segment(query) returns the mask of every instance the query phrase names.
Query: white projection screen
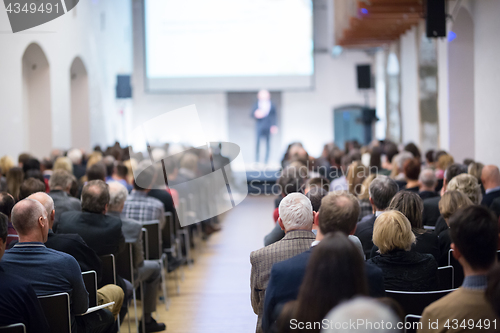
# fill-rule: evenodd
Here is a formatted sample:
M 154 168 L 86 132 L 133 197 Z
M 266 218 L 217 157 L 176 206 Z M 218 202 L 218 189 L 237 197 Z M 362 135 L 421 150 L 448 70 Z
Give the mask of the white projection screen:
M 145 64 L 146 90 L 154 92 L 205 91 L 253 91 L 264 88 L 274 90 L 310 89 L 313 85 L 314 71 L 313 48 L 313 15 L 312 0 L 144 0 L 145 26 Z

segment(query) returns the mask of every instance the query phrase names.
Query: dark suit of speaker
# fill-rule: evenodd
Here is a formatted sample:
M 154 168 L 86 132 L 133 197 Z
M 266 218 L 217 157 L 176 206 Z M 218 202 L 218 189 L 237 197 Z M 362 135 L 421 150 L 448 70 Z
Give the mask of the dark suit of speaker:
M 260 119 L 256 118 L 254 114 L 257 109 L 259 108 L 258 103 L 255 103 L 253 107 L 251 116 L 256 120 L 256 162 L 260 161 L 259 160 L 259 153 L 260 143 L 261 139 L 264 139 L 266 143 L 266 147 L 265 162 L 268 162 L 270 147 L 270 134 L 271 127 L 276 125 L 276 110 L 275 106 L 271 101 L 270 110 L 268 115 Z

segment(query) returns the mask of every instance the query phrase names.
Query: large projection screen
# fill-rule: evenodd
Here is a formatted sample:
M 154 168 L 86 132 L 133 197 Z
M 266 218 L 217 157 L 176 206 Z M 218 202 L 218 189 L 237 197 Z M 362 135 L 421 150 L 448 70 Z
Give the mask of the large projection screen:
M 253 91 L 264 88 L 274 90 L 311 89 L 313 84 L 314 71 L 313 48 L 313 17 L 312 0 L 144 0 L 145 26 L 145 71 L 147 91 L 169 91 L 173 92 L 186 91 Z

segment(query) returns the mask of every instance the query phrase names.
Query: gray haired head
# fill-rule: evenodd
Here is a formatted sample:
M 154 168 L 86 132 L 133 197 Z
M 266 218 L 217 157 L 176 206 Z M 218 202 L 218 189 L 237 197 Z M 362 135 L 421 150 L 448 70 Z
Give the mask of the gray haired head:
M 373 203 L 378 210 L 385 210 L 388 206 L 390 202 L 399 189 L 397 183 L 392 179 L 386 176 L 379 175 L 371 183 L 369 187 L 369 194 L 373 201 Z

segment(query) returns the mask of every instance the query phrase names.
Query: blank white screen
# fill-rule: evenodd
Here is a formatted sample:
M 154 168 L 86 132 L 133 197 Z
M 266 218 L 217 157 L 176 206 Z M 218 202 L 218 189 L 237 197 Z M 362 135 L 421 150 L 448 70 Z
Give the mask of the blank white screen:
M 313 57 L 312 0 L 145 0 L 146 77 L 148 90 L 226 90 L 255 90 L 263 88 L 280 90 L 298 88 L 311 88 L 314 71 Z

